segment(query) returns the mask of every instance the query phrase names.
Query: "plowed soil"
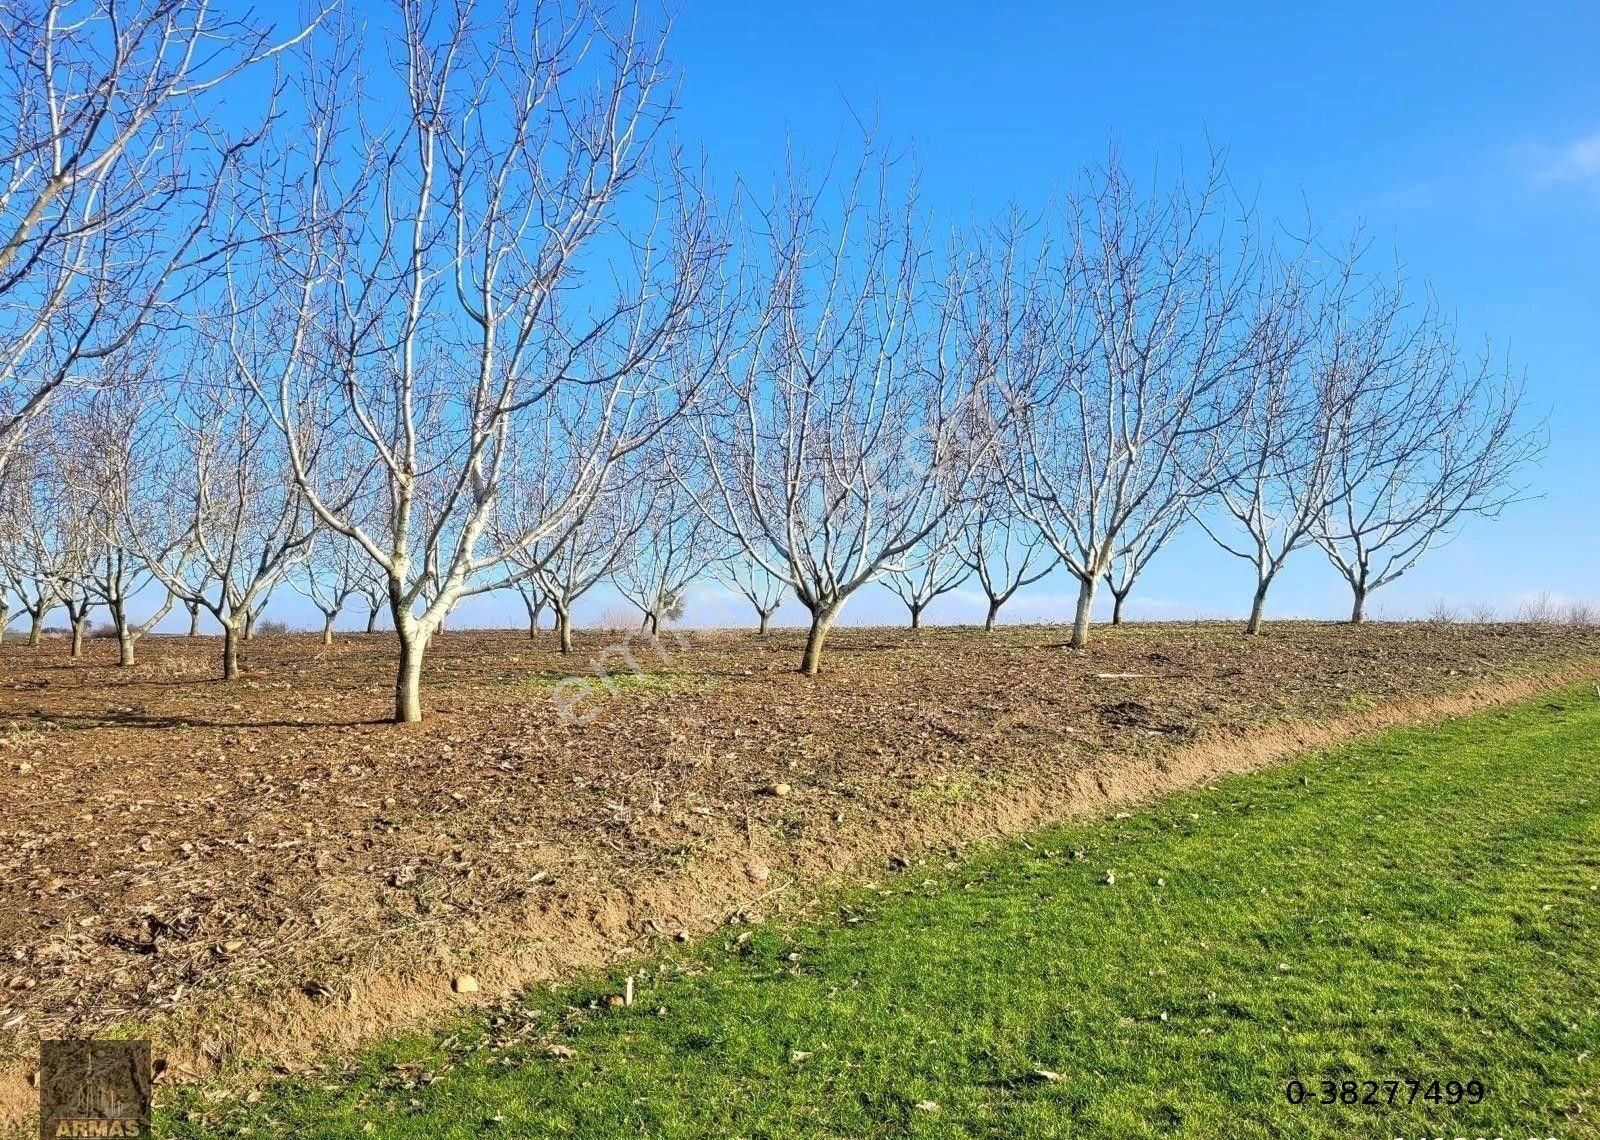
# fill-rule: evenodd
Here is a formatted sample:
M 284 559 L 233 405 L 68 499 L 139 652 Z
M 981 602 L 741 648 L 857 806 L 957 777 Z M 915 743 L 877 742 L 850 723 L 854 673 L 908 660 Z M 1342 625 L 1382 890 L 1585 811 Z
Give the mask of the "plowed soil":
M 1447 696 L 1477 684 L 1585 668 L 1600 657 L 1600 631 L 1526 626 L 1280 624 L 1254 639 L 1225 624 L 1169 624 L 1103 629 L 1087 652 L 1070 652 L 1059 629 L 837 631 L 823 676 L 797 676 L 800 634 L 688 633 L 655 649 L 633 643 L 634 676 L 613 635 L 586 634 L 568 659 L 521 634 L 450 632 L 435 641 L 425 676 L 425 724 L 390 726 L 393 644 L 385 635 L 258 638 L 247 645 L 245 678 L 218 681 L 216 640 L 148 637 L 133 668 L 116 668 L 113 643 L 93 642 L 76 662 L 60 641 L 0 647 L 0 1047 L 15 1075 L 41 1036 L 141 1025 L 191 1068 L 261 1049 L 294 1066 L 284 1040 L 349 1042 L 449 1006 L 453 975 L 473 972 L 483 995 L 718 923 L 749 921 L 804 904 L 821 880 L 934 858 L 929 844 L 953 845 L 1208 777 L 1203 767 L 1168 770 L 1178 756 L 1217 755 L 1276 726 L 1342 722 L 1405 700 Z M 616 694 L 559 683 L 609 662 Z M 587 724 L 562 719 L 574 699 Z

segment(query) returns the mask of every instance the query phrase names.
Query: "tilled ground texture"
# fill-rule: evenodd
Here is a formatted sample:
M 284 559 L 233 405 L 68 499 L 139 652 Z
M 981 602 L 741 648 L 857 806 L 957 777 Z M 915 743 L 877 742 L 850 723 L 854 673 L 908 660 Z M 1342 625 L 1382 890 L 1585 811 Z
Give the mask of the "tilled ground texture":
M 215 639 L 146 638 L 133 668 L 116 668 L 112 643 L 92 642 L 83 661 L 71 661 L 62 642 L 0 647 L 0 1054 L 21 1067 L 41 1034 L 184 1025 L 195 1065 L 268 1040 L 285 1025 L 345 1022 L 351 1038 L 448 1005 L 452 976 L 471 969 L 487 994 L 549 968 L 603 959 L 646 941 L 804 903 L 806 887 L 844 868 L 914 862 L 920 841 L 978 839 L 1011 825 L 998 803 L 1018 804 L 1017 824 L 1068 812 L 1078 791 L 1122 800 L 1161 786 L 1166 758 L 1286 724 L 1337 720 L 1399 699 L 1444 695 L 1483 681 L 1579 667 L 1600 657 L 1600 631 L 1522 626 L 1281 624 L 1253 639 L 1224 624 L 1168 624 L 1108 628 L 1075 654 L 1057 629 L 837 631 L 824 676 L 797 676 L 800 634 L 699 633 L 619 650 L 615 635 L 588 634 L 568 659 L 543 642 L 507 633 L 443 633 L 430 651 L 422 726 L 390 726 L 393 645 L 385 635 L 259 638 L 248 644 L 246 678 L 220 682 Z M 613 675 L 615 693 L 562 681 L 599 663 Z M 563 703 L 588 722 L 564 720 Z

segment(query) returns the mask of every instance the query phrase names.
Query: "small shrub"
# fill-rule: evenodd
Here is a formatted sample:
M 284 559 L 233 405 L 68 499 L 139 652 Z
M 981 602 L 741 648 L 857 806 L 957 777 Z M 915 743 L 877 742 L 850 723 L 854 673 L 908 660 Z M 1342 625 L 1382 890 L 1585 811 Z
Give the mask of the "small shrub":
M 1479 603 L 1472 608 L 1472 620 L 1478 624 L 1492 624 L 1498 620 L 1498 613 L 1493 605 L 1486 603 Z
M 1440 598 L 1428 612 L 1427 619 L 1430 623 L 1447 625 L 1458 623 L 1461 619 L 1460 610 Z
M 88 634 L 90 638 L 96 640 L 112 640 L 117 638 L 117 631 L 114 624 L 107 622 L 93 626 Z
M 1549 591 L 1545 590 L 1531 597 L 1524 599 L 1518 608 L 1516 616 L 1517 621 L 1530 624 L 1547 625 L 1555 623 L 1559 616 L 1558 608 L 1555 600 Z
M 1581 601 L 1574 601 L 1569 604 L 1566 610 L 1565 618 L 1568 625 L 1578 628 L 1586 629 L 1594 627 L 1600 620 L 1600 612 L 1592 603 Z
M 274 620 L 258 621 L 254 628 L 255 635 L 278 636 L 288 635 L 291 631 L 287 623 L 281 620 Z
M 614 606 L 603 611 L 598 620 L 598 628 L 606 632 L 619 633 L 628 633 L 640 627 L 643 616 L 631 608 Z

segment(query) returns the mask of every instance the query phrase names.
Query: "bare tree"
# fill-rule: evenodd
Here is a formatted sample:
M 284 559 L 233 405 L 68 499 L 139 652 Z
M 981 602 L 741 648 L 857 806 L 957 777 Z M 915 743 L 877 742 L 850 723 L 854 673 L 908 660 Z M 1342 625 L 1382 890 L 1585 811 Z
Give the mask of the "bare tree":
M 637 502 L 632 512 L 644 521 L 634 534 L 632 550 L 619 561 L 614 579 L 619 592 L 642 613 L 641 630 L 657 637 L 662 622 L 682 619 L 689 585 L 715 560 L 713 529 L 682 480 L 667 470 L 669 460 L 653 450 L 641 453 L 626 494 Z
M 1167 190 L 1141 194 L 1117 161 L 1090 175 L 1067 209 L 1067 238 L 1055 267 L 1035 275 L 1047 309 L 1043 353 L 1036 335 L 1025 339 L 1030 361 L 1018 371 L 1012 440 L 1020 458 L 1012 494 L 1020 512 L 1037 526 L 1079 587 L 1071 646 L 1087 645 L 1095 590 L 1121 552 L 1143 546 L 1167 516 L 1160 497 L 1188 498 L 1215 449 L 1216 434 L 1230 416 L 1230 401 L 1246 352 L 1238 321 L 1251 285 L 1252 249 L 1247 219 L 1232 233 L 1222 205 L 1224 184 L 1220 161 L 1216 157 L 1193 187 L 1181 177 Z
M 157 581 L 156 568 L 141 550 L 135 531 L 148 531 L 165 512 L 171 488 L 154 479 L 147 442 L 158 437 L 165 411 L 146 354 L 109 360 L 113 375 L 73 407 L 62 444 L 69 456 L 63 467 L 74 499 L 83 511 L 86 549 L 81 579 L 85 603 L 92 600 L 107 607 L 118 644 L 120 666 L 134 665 L 136 643 L 166 617 L 175 600 L 168 589 L 163 604 L 142 621 L 133 620 L 129 605 Z M 181 560 L 191 536 L 180 528 L 166 534 L 166 545 L 153 555 L 155 561 Z
M 0 479 L 27 429 L 62 386 L 93 382 L 98 363 L 118 353 L 164 316 L 164 307 L 204 282 L 218 249 L 230 240 L 220 196 L 233 168 L 258 140 L 259 130 L 227 139 L 217 126 L 221 87 L 299 37 L 275 42 L 271 30 L 247 17 L 221 16 L 209 0 L 23 0 L 7 5 L 0 23 L 0 437 Z
M 1113 599 L 1111 625 L 1122 625 L 1124 605 L 1136 582 L 1150 562 L 1183 527 L 1188 520 L 1190 510 L 1199 499 L 1199 481 L 1193 472 L 1173 472 L 1174 485 L 1158 488 L 1135 515 L 1127 528 L 1129 540 L 1113 557 L 1104 579 Z M 1202 472 L 1207 465 L 1203 462 L 1196 465 Z
M 9 589 L 19 601 L 21 610 L 29 619 L 29 631 L 25 642 L 32 648 L 41 643 L 44 618 L 61 601 L 59 585 L 53 577 L 34 577 L 20 567 L 27 566 L 22 544 L 18 544 L 16 550 L 17 567 L 5 566 Z
M 971 545 L 969 529 L 970 515 L 953 504 L 946 508 L 940 523 L 897 563 L 886 568 L 883 582 L 908 608 L 910 629 L 919 631 L 923 612 L 931 602 L 962 585 L 973 573 L 968 556 Z
M 547 596 L 534 579 L 530 577 L 517 583 L 516 590 L 523 602 L 527 613 L 529 638 L 537 640 L 539 634 L 541 616 L 548 602 Z
M 734 550 L 712 563 L 709 568 L 711 574 L 721 585 L 747 599 L 758 615 L 758 636 L 764 636 L 769 632 L 771 619 L 781 606 L 789 591 L 787 584 L 770 573 L 740 550 Z
M 304 557 L 295 563 L 287 575 L 290 585 L 309 600 L 323 617 L 322 640 L 324 645 L 332 645 L 334 624 L 350 598 L 359 591 L 361 573 L 369 563 L 364 553 L 347 537 L 323 530 L 315 533 L 307 546 Z
M 646 516 L 637 497 L 630 498 L 605 486 L 591 500 L 570 509 L 564 531 L 519 552 L 516 558 L 554 613 L 558 650 L 563 654 L 573 653 L 573 612 L 575 605 L 599 583 L 613 576 L 632 553 Z
M 154 573 L 175 599 L 204 608 L 223 629 L 222 677 L 231 681 L 240 675 L 239 651 L 271 593 L 294 564 L 303 559 L 315 529 L 304 497 L 295 482 L 286 446 L 263 407 L 229 364 L 231 321 L 224 317 L 218 325 L 203 325 L 194 338 L 203 347 L 174 412 L 172 436 L 158 461 L 167 507 L 127 533 Z
M 972 503 L 972 518 L 966 532 L 968 540 L 964 555 L 987 600 L 984 629 L 992 633 L 1002 607 L 1021 589 L 1044 578 L 1055 566 L 1055 559 L 1038 528 L 1019 514 L 1007 489 L 1008 480 L 998 458 L 980 469 Z
M 917 206 L 914 184 L 898 196 L 891 164 L 874 155 L 869 144 L 862 162 L 840 186 L 813 188 L 795 173 L 771 207 L 760 212 L 763 245 L 746 301 L 742 349 L 728 357 L 718 398 L 694 418 L 710 487 L 699 499 L 707 516 L 768 573 L 787 584 L 812 617 L 800 672 L 818 673 L 826 639 L 848 599 L 927 538 L 956 500 L 938 489 L 967 481 L 982 451 L 961 445 L 960 432 L 973 403 L 984 398 L 982 365 L 956 343 L 962 263 L 954 256 L 940 273 Z M 836 206 L 823 197 L 838 190 Z
M 1329 508 L 1314 524 L 1314 538 L 1353 590 L 1352 623 L 1362 622 L 1369 594 L 1407 573 L 1428 551 L 1450 540 L 1467 517 L 1494 517 L 1524 492 L 1517 475 L 1543 451 L 1543 433 L 1520 424 L 1522 394 L 1506 370 L 1494 369 L 1487 354 L 1474 363 L 1463 359 L 1449 327 L 1430 317 L 1426 331 L 1413 339 L 1410 354 L 1395 363 L 1390 378 L 1366 392 L 1339 420 Z
M 1336 474 L 1352 419 L 1386 406 L 1384 391 L 1399 380 L 1395 367 L 1425 340 L 1424 325 L 1406 325 L 1404 293 L 1398 281 L 1365 280 L 1359 273 L 1359 256 L 1354 245 L 1322 282 L 1307 279 L 1303 260 L 1276 263 L 1262 288 L 1252 336 L 1248 396 L 1231 434 L 1226 476 L 1218 481 L 1213 500 L 1232 527 L 1223 531 L 1203 510 L 1194 514 L 1220 548 L 1252 565 L 1256 580 L 1246 632 L 1260 633 L 1268 591 L 1292 553 L 1314 541 L 1317 528 L 1341 493 Z
M 356 591 L 362 598 L 368 610 L 365 632 L 371 634 L 377 632 L 378 617 L 388 609 L 388 589 L 387 576 L 381 573 L 381 568 L 369 563 L 357 578 Z
M 51 611 L 71 601 L 69 616 L 77 632 L 73 656 L 81 652 L 82 626 L 88 607 L 84 589 L 85 568 L 92 549 L 91 511 L 85 498 L 75 492 L 68 448 L 67 416 L 57 407 L 39 414 L 49 418 L 48 430 L 40 432 L 40 443 L 15 457 L 4 490 L 5 529 L 0 535 L 0 565 L 30 622 L 27 644 L 36 647 L 41 643 L 44 620 Z
M 289 445 L 296 478 L 323 524 L 355 541 L 386 576 L 398 652 L 395 720 L 421 719 L 420 673 L 430 639 L 465 596 L 514 585 L 513 556 L 560 532 L 569 508 L 592 497 L 611 465 L 644 444 L 695 395 L 697 377 L 667 367 L 681 341 L 705 329 L 724 242 L 684 172 L 656 145 L 672 103 L 662 36 L 642 13 L 550 7 L 527 13 L 400 0 L 394 71 L 361 84 L 338 62 L 321 67 L 308 92 L 311 114 L 288 207 L 304 236 L 279 262 L 234 269 L 234 297 L 265 326 L 236 345 L 241 367 L 267 400 Z M 568 484 L 544 516 L 510 532 L 497 501 L 525 438 L 552 417 L 572 426 Z M 338 432 L 368 452 L 380 470 L 386 530 L 371 530 L 340 503 L 341 490 L 319 471 L 304 443 Z M 399 116 L 368 115 L 346 95 L 398 81 Z M 264 307 L 246 298 L 250 282 L 266 279 Z M 260 228 L 285 229 L 274 214 Z

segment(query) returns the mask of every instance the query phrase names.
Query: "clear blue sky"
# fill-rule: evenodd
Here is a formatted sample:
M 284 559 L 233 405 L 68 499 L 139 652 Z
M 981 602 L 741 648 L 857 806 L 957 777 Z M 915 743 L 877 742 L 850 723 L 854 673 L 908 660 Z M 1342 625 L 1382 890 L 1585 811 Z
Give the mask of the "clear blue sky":
M 850 106 L 877 119 L 885 136 L 915 146 L 929 204 L 952 223 L 988 213 L 1011 200 L 1038 206 L 1116 141 L 1136 171 L 1215 141 L 1228 149 L 1230 177 L 1270 214 L 1298 215 L 1305 204 L 1322 227 L 1337 232 L 1364 220 L 1381 253 L 1392 251 L 1456 313 L 1466 334 L 1491 336 L 1527 370 L 1529 399 L 1551 415 L 1551 450 L 1532 480 L 1544 495 L 1466 533 L 1374 599 L 1375 610 L 1397 616 L 1425 610 L 1439 598 L 1510 606 L 1539 589 L 1600 601 L 1600 71 L 1600 4 L 1347 2 L 1310 17 L 1283 3 L 956 4 L 939 0 L 683 1 L 671 51 L 683 73 L 681 138 L 704 151 L 724 188 L 737 171 L 760 187 L 769 181 L 788 143 L 824 155 L 839 137 Z M 1134 615 L 1235 614 L 1247 608 L 1251 570 L 1194 535 L 1154 564 L 1130 606 Z M 1296 557 L 1269 604 L 1269 615 L 1342 616 L 1349 604 L 1343 585 L 1310 549 Z M 1045 581 L 1015 605 L 1019 615 L 1066 615 L 1068 587 Z M 854 620 L 900 620 L 897 600 L 859 597 L 846 614 Z M 483 599 L 461 614 L 461 625 L 514 620 L 513 607 Z M 738 608 L 703 596 L 689 616 L 711 622 L 744 620 Z M 978 608 L 955 597 L 934 618 L 970 620 Z

